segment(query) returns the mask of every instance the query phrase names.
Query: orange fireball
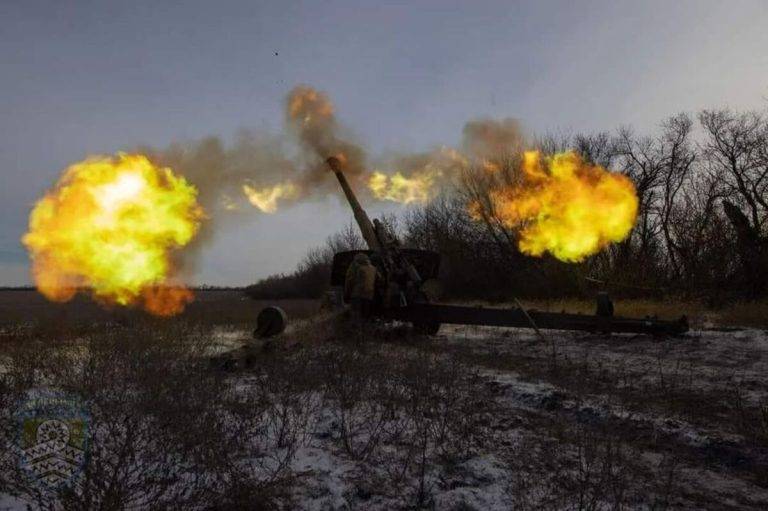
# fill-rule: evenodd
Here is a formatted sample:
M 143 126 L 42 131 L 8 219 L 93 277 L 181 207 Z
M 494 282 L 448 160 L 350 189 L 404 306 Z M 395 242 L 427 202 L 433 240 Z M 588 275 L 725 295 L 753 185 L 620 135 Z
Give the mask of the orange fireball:
M 29 216 L 29 230 L 22 239 L 30 254 L 34 281 L 39 291 L 52 301 L 68 301 L 80 290 L 88 290 L 97 300 L 120 305 L 140 305 L 153 314 L 171 315 L 181 311 L 192 298 L 192 291 L 173 283 L 172 253 L 188 244 L 196 234 L 205 215 L 197 202 L 197 190 L 182 177 L 177 175 L 170 169 L 155 167 L 145 156 L 120 153 L 114 157 L 101 156 L 88 158 L 67 168 L 53 189 L 37 202 Z
M 495 188 L 490 193 L 491 204 L 497 217 L 507 226 L 519 230 L 518 246 L 521 252 L 537 257 L 547 251 L 564 262 L 578 262 L 601 250 L 611 243 L 620 242 L 629 235 L 637 217 L 638 199 L 633 182 L 624 175 L 611 172 L 600 166 L 587 163 L 575 152 L 565 152 L 546 157 L 537 151 L 524 152 L 521 181 L 517 184 Z M 469 212 L 478 213 L 479 204 L 471 204 Z

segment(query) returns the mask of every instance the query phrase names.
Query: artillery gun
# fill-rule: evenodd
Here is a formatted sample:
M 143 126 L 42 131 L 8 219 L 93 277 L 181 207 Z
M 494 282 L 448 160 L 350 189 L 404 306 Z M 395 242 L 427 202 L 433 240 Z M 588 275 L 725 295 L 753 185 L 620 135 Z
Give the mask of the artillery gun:
M 654 318 L 628 318 L 613 315 L 613 305 L 607 293 L 598 293 L 596 315 L 542 312 L 524 309 L 520 306 L 513 308 L 497 308 L 464 306 L 435 303 L 434 289 L 439 287 L 437 283 L 441 256 L 436 252 L 403 247 L 384 222 L 377 219 L 371 220 L 360 204 L 343 172 L 343 164 L 338 158 L 330 157 L 326 161 L 340 183 L 368 249 L 341 252 L 334 255 L 331 274 L 331 284 L 335 301 L 340 302 L 347 271 L 355 256 L 360 253 L 366 254 L 382 276 L 377 282 L 371 316 L 384 320 L 411 323 L 418 332 L 430 335 L 436 334 L 442 324 L 458 324 L 543 329 L 576 330 L 607 333 L 641 333 L 657 335 L 680 335 L 688 331 L 687 317 L 683 316 L 673 322 Z M 285 323 L 284 313 L 275 308 L 266 308 L 260 315 L 255 336 L 268 336 L 281 332 Z

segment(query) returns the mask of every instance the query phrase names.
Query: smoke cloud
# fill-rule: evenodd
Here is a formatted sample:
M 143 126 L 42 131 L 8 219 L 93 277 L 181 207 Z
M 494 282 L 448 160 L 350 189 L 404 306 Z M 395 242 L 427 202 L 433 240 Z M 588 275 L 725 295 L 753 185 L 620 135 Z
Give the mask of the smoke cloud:
M 485 119 L 469 121 L 465 125 L 463 131 L 463 141 L 462 146 L 467 154 L 474 158 L 492 161 L 521 154 L 525 147 L 526 139 L 520 122 L 515 119 L 507 118 L 502 120 Z
M 192 246 L 186 253 L 182 267 L 193 265 L 196 248 L 206 243 L 220 226 L 253 213 L 254 208 L 264 213 L 273 213 L 297 201 L 310 200 L 340 193 L 326 163 L 327 157 L 336 156 L 343 160 L 345 174 L 358 193 L 368 199 L 405 203 L 426 202 L 452 184 L 464 171 L 479 164 L 489 168 L 499 164 L 506 155 L 520 151 L 525 142 L 519 122 L 513 119 L 495 120 L 485 119 L 469 121 L 464 128 L 460 149 L 445 146 L 420 153 L 393 153 L 370 162 L 364 148 L 338 120 L 335 108 L 328 95 L 308 86 L 300 85 L 291 90 L 286 97 L 284 105 L 285 129 L 278 134 L 260 130 L 240 132 L 230 145 L 217 137 L 208 137 L 198 141 L 174 143 L 164 149 L 147 146 L 136 149 L 158 165 L 167 166 L 184 175 L 199 191 L 199 201 L 209 216 Z
M 325 161 L 330 156 L 341 157 L 344 162 L 344 170 L 349 179 L 358 180 L 366 169 L 366 155 L 363 148 L 351 141 L 350 135 L 344 136 L 334 114 L 334 107 L 327 95 L 308 86 L 300 86 L 293 89 L 289 94 L 286 101 L 286 121 L 291 131 L 297 137 L 307 163 L 302 176 L 302 188 L 306 194 L 316 190 L 327 190 L 329 170 Z M 332 185 L 336 185 L 330 180 Z

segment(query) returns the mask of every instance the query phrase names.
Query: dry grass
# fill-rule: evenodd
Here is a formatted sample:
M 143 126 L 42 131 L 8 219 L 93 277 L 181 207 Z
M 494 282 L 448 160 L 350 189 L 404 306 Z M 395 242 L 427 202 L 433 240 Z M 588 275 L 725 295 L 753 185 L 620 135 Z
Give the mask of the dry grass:
M 209 331 L 181 321 L 96 326 L 69 339 L 41 330 L 7 338 L 0 346 L 0 448 L 0 492 L 20 497 L 42 509 L 278 509 L 295 507 L 292 496 L 298 474 L 291 468 L 297 452 L 318 435 L 338 448 L 341 459 L 354 465 L 367 500 L 375 495 L 418 508 L 428 504 L 443 464 L 463 459 L 480 443 L 483 430 L 478 421 L 485 412 L 482 402 L 483 388 L 476 374 L 456 359 L 408 347 L 382 344 L 378 338 L 348 342 L 349 329 L 334 330 L 338 323 L 326 323 L 328 343 L 292 343 L 256 353 L 248 370 L 230 374 L 211 369 L 205 356 L 209 349 Z M 30 390 L 44 388 L 63 390 L 88 404 L 90 453 L 86 471 L 74 486 L 53 490 L 37 485 L 20 467 L 13 447 L 18 429 L 12 412 Z M 296 334 L 298 340 L 309 336 L 305 330 Z
M 3 370 L 0 376 L 0 401 L 11 404 L 0 415 L 0 492 L 22 497 L 41 509 L 162 509 L 253 506 L 266 509 L 283 502 L 291 446 L 275 448 L 275 433 L 268 426 L 279 413 L 266 398 L 266 391 L 242 393 L 234 383 L 207 369 L 201 358 L 209 343 L 203 330 L 173 321 L 161 328 L 139 324 L 131 327 L 104 326 L 78 339 L 23 337 L 7 340 L 3 347 Z M 73 486 L 52 489 L 36 483 L 20 467 L 14 447 L 18 425 L 11 414 L 32 390 L 51 389 L 77 397 L 87 406 L 90 450 L 85 470 Z
M 154 323 L 162 327 L 169 323 L 195 324 L 208 326 L 222 325 L 246 328 L 252 328 L 259 312 L 265 305 L 278 305 L 284 309 L 291 320 L 306 318 L 316 313 L 319 307 L 319 301 L 306 299 L 265 301 L 256 301 L 246 297 L 241 290 L 200 290 L 195 292 L 195 300 L 179 315 L 172 318 L 155 319 L 140 310 L 101 306 L 85 296 L 77 296 L 68 303 L 52 303 L 34 290 L 1 290 L 0 295 L 0 339 L 4 330 L 24 328 L 45 329 L 51 332 L 58 331 L 65 334 L 90 329 L 95 326 L 109 323 L 117 325 L 133 325 L 139 323 Z
M 516 330 L 499 330 L 468 340 L 457 334 L 429 340 L 401 328 L 351 326 L 333 313 L 308 317 L 309 304 L 293 304 L 292 316 L 304 317 L 282 339 L 250 352 L 249 368 L 228 374 L 211 370 L 206 358 L 213 331 L 227 311 L 234 324 L 250 330 L 249 315 L 259 307 L 232 295 L 208 295 L 211 314 L 163 321 L 136 314 L 95 316 L 86 308 L 61 321 L 4 329 L 0 343 L 0 493 L 18 494 L 42 508 L 273 509 L 301 507 L 302 498 L 321 491 L 317 474 L 294 465 L 304 449 L 321 447 L 334 465 L 344 465 L 345 498 L 351 508 L 428 508 L 471 509 L 479 506 L 440 499 L 458 488 L 504 487 L 496 508 L 543 509 L 662 509 L 720 498 L 719 489 L 680 480 L 685 473 L 723 476 L 735 487 L 732 508 L 759 509 L 764 502 L 750 494 L 768 486 L 768 402 L 756 398 L 763 381 L 743 372 L 753 358 L 747 348 L 724 360 L 696 356 L 707 348 L 695 338 L 673 341 L 578 334 L 560 337 L 556 365 L 548 349 Z M 89 402 L 94 437 L 88 472 L 73 490 L 53 493 L 34 490 L 19 471 L 12 447 L 17 429 L 9 413 L 29 389 L 44 387 L 61 388 Z M 617 314 L 641 315 L 663 306 L 671 318 L 692 306 L 627 300 L 618 304 Z M 712 433 L 715 440 L 693 447 L 674 431 L 660 429 L 653 417 Z M 532 395 L 523 402 L 504 385 L 530 386 L 544 383 L 557 390 L 545 395 Z M 567 301 L 524 305 L 591 313 L 592 303 Z M 732 308 L 731 318 L 753 318 L 757 305 Z M 471 467 L 474 462 L 495 467 L 497 481 Z

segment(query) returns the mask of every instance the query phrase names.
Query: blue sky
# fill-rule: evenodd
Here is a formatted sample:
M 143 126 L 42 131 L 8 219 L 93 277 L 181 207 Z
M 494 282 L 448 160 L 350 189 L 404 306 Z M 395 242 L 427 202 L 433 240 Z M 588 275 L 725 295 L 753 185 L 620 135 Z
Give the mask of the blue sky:
M 308 84 L 327 92 L 336 104 L 338 116 L 372 154 L 390 150 L 419 150 L 459 141 L 464 122 L 477 117 L 517 117 L 531 132 L 608 130 L 627 124 L 649 133 L 669 114 L 708 107 L 767 108 L 768 100 L 768 1 L 505 1 L 305 2 L 13 1 L 0 2 L 0 248 L 0 284 L 15 285 L 29 283 L 27 256 L 19 241 L 32 203 L 53 183 L 63 167 L 92 153 L 108 153 L 145 144 L 157 147 L 214 134 L 229 140 L 240 128 L 282 129 L 283 97 L 296 84 Z M 218 231 L 203 251 L 196 279 L 199 283 L 240 285 L 275 272 L 291 270 L 304 252 L 352 218 L 336 199 L 302 204 L 271 216 L 253 214 Z

